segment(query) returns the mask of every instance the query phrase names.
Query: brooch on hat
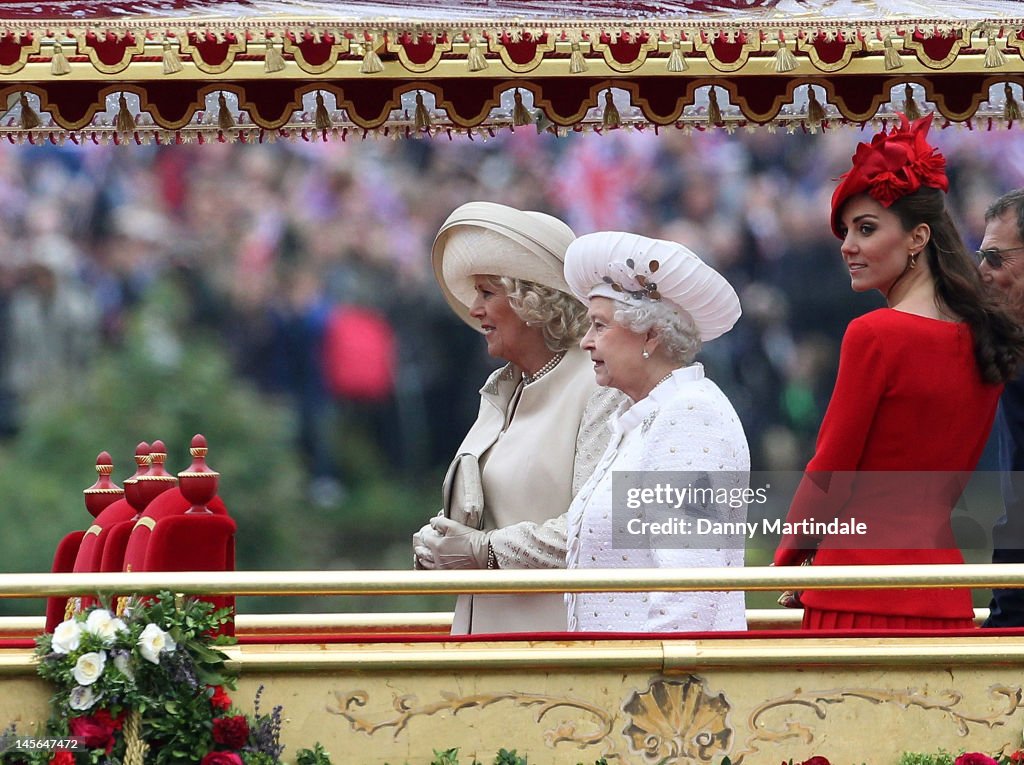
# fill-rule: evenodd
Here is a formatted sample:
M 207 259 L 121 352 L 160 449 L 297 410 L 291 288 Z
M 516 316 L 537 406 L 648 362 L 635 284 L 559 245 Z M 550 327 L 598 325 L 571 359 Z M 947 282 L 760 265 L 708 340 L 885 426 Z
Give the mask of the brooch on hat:
M 610 275 L 603 276 L 603 281 L 611 287 L 614 291 L 630 295 L 633 299 L 638 300 L 648 299 L 654 301 L 661 301 L 661 295 L 657 289 L 657 284 L 650 277 L 659 270 L 660 264 L 657 260 L 652 260 L 647 264 L 648 275 L 636 273 L 634 258 L 626 258 L 625 267 L 629 270 L 626 275 L 641 287 L 636 290 L 626 288 L 616 281 Z M 618 264 L 609 264 L 609 270 L 615 268 Z

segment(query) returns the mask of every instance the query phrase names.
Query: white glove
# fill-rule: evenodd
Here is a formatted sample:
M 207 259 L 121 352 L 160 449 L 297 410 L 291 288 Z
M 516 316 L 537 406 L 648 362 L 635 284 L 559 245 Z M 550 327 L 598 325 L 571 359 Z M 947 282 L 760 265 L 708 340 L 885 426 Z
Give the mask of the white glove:
M 487 569 L 490 532 L 483 532 L 443 517 L 436 517 L 419 532 L 419 547 L 414 547 L 418 564 L 424 568 L 443 569 Z
M 413 564 L 414 569 L 422 570 L 435 568 L 434 558 L 432 550 L 425 545 L 424 538 L 431 538 L 440 536 L 429 523 L 428 523 L 412 536 L 412 544 L 414 553 Z

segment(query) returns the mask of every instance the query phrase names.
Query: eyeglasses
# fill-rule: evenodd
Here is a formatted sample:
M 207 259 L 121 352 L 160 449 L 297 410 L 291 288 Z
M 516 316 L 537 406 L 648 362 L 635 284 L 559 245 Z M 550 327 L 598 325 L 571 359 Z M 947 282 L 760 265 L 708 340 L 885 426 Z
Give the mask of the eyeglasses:
M 979 265 L 983 262 L 988 262 L 989 266 L 994 269 L 1000 269 L 1004 263 L 1003 254 L 1020 250 L 1024 250 L 1024 246 L 1004 249 L 994 248 L 981 249 L 974 253 Z

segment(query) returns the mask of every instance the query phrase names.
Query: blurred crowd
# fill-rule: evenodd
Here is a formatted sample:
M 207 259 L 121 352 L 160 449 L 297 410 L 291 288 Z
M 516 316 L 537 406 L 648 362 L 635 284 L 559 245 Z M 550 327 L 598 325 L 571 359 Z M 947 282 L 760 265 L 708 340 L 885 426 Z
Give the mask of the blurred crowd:
M 349 432 L 371 439 L 391 470 L 411 476 L 445 465 L 475 415 L 478 389 L 491 366 L 480 339 L 451 314 L 434 283 L 429 254 L 433 236 L 452 208 L 481 198 L 559 215 L 579 233 L 615 228 L 683 242 L 725 274 L 740 294 L 745 314 L 734 331 L 707 346 L 700 358 L 735 405 L 748 435 L 754 469 L 800 469 L 808 457 L 834 380 L 839 339 L 848 320 L 881 304 L 877 296 L 853 294 L 828 225 L 828 198 L 863 133 L 851 128 L 815 134 L 630 130 L 558 138 L 523 128 L 488 140 L 367 140 L 350 142 L 154 147 L 6 147 L 0 156 L 0 436 L 17 434 L 24 405 L 40 387 L 71 384 L 103 350 L 123 344 L 127 319 L 154 285 L 172 279 L 189 299 L 181 326 L 152 333 L 152 352 L 180 356 L 187 333 L 200 330 L 220 337 L 239 374 L 294 406 L 297 443 L 308 467 L 314 499 L 338 503 L 347 483 L 341 444 Z M 970 249 L 979 245 L 985 206 L 1004 191 L 1024 184 L 1024 149 L 1014 129 L 979 133 L 952 127 L 932 133 L 950 163 L 951 205 Z M 345 395 L 326 366 L 339 357 L 324 353 L 340 309 L 358 307 L 392 334 L 393 376 L 358 396 Z M 369 360 L 378 349 L 356 350 Z

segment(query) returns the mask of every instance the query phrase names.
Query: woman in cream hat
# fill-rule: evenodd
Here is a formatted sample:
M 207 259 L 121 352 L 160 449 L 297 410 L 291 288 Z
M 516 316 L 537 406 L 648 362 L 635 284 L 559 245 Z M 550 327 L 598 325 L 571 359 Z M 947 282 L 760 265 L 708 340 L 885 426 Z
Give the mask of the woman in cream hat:
M 589 303 L 590 328 L 581 344 L 589 351 L 598 383 L 621 390 L 629 399 L 612 419 L 610 444 L 590 479 L 576 496 L 568 514 L 568 568 L 742 567 L 744 535 L 728 533 L 746 520 L 744 496 L 749 482 L 749 451 L 743 429 L 731 404 L 694 359 L 702 344 L 727 332 L 741 315 L 738 297 L 726 280 L 683 245 L 622 232 L 601 232 L 580 237 L 567 249 L 565 275 L 572 292 Z M 583 631 L 745 630 L 744 596 L 739 592 L 567 594 L 569 629 Z M 668 485 L 685 494 L 658 495 Z M 733 527 L 712 526 L 724 522 Z
M 464 321 L 484 334 L 489 355 L 509 362 L 491 375 L 482 388 L 479 415 L 459 449 L 444 479 L 442 512 L 413 536 L 415 567 L 426 569 L 487 568 L 557 568 L 565 566 L 565 512 L 580 484 L 588 478 L 608 439 L 607 418 L 619 400 L 596 386 L 586 358 L 577 345 L 586 328 L 586 309 L 569 292 L 562 273 L 565 248 L 575 239 L 571 229 L 555 217 L 485 202 L 472 202 L 457 208 L 438 232 L 432 254 L 435 276 L 449 304 Z M 566 630 L 565 611 L 561 595 L 485 596 L 459 597 L 452 634 Z

